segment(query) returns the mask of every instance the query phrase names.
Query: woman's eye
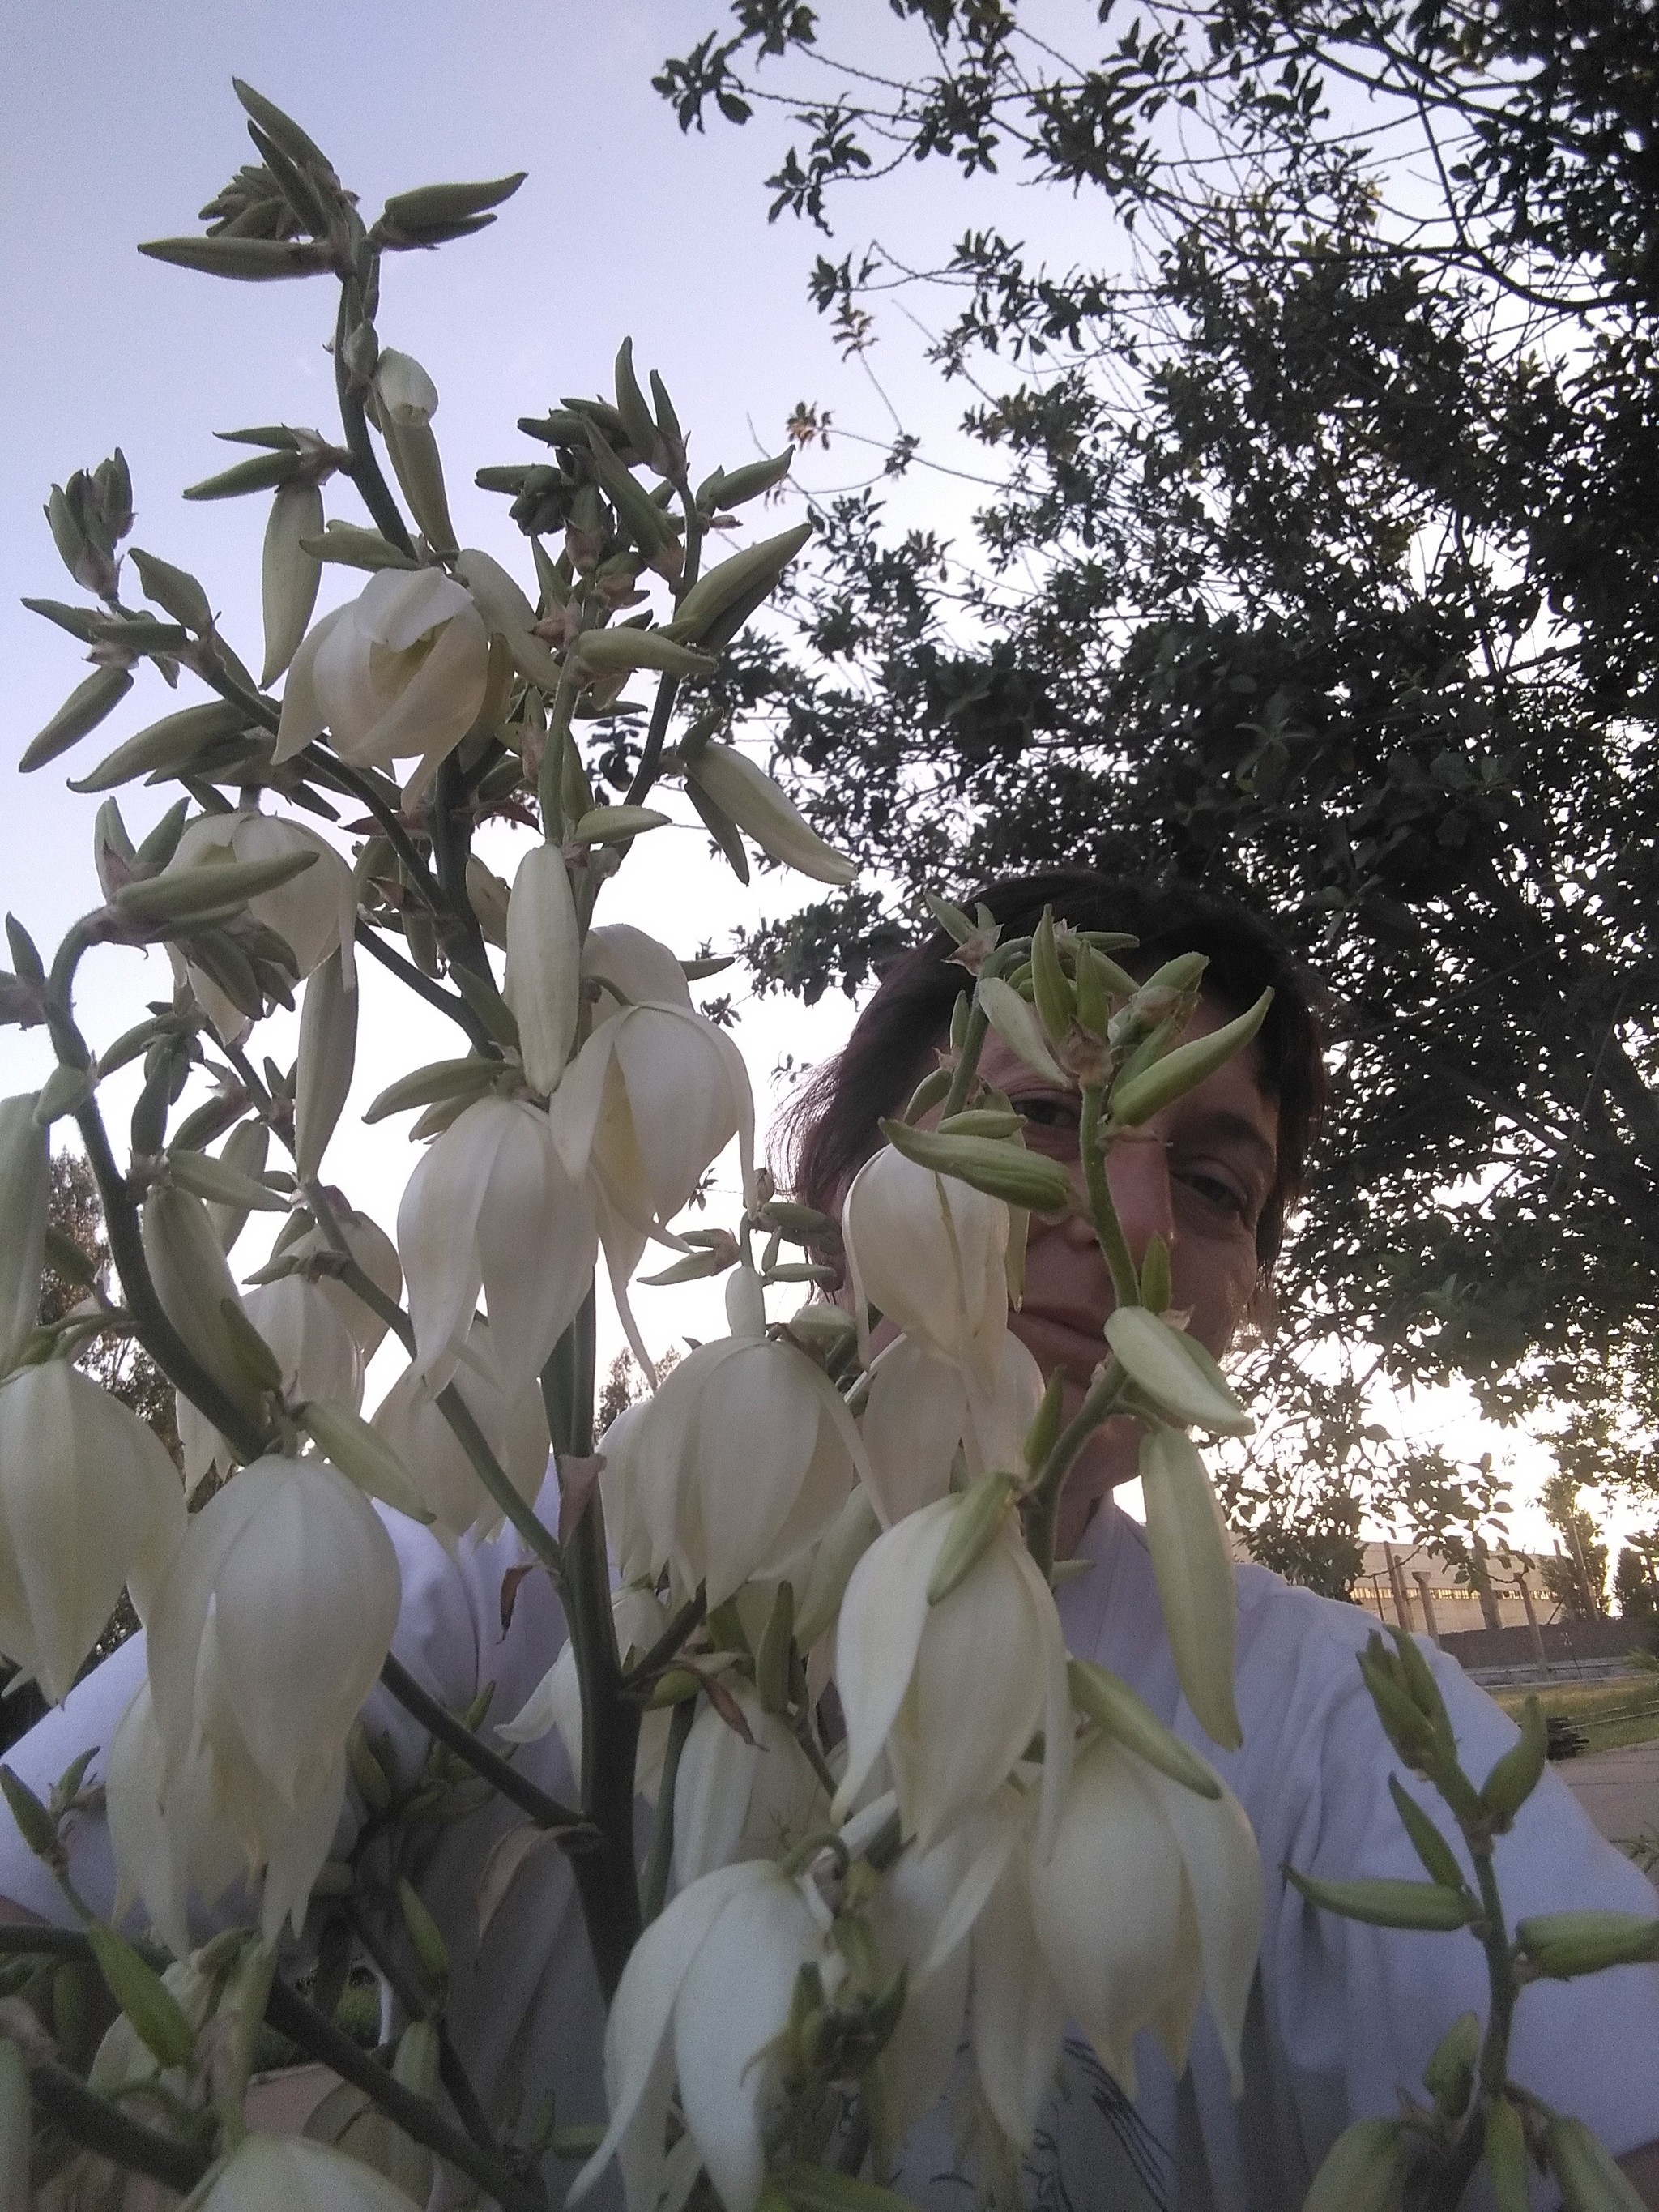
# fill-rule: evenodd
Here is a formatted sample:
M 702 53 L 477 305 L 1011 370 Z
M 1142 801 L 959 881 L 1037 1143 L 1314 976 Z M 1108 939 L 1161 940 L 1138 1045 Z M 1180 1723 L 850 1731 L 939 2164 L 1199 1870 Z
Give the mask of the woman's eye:
M 1015 1098 L 1011 1102 L 1014 1111 L 1030 1127 L 1046 1131 L 1068 1134 L 1075 1133 L 1079 1125 L 1079 1111 L 1076 1101 L 1056 1097 L 1036 1096 Z
M 1250 1212 L 1250 1202 L 1244 1194 L 1224 1178 L 1206 1173 L 1200 1169 L 1177 1171 L 1177 1180 L 1212 1211 L 1227 1215 L 1241 1222 L 1245 1222 Z

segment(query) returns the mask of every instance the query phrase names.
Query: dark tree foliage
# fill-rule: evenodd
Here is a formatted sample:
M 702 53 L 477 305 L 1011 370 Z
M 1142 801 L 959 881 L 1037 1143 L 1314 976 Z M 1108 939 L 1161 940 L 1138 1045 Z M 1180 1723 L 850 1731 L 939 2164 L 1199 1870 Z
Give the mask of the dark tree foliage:
M 1651 1325 L 1659 1238 L 1659 1052 L 1656 1052 L 1659 655 L 1659 85 L 1652 12 L 1638 0 L 1501 0 L 1078 7 L 1068 58 L 998 0 L 891 0 L 915 63 L 884 82 L 826 52 L 847 15 L 749 0 L 657 81 L 685 125 L 781 110 L 795 140 L 770 180 L 774 205 L 827 229 L 860 204 L 836 193 L 911 160 L 1006 167 L 1099 205 L 1100 266 L 1051 269 L 995 231 L 971 229 L 908 305 L 933 307 L 941 374 L 976 395 L 965 419 L 1003 481 L 978 518 L 975 559 L 923 533 L 891 532 L 873 492 L 830 507 L 793 645 L 751 684 L 826 836 L 874 858 L 906 888 L 1062 859 L 1154 866 L 1253 898 L 1275 911 L 1334 991 L 1338 1096 L 1320 1184 L 1280 1285 L 1288 1328 L 1266 1361 L 1287 1419 L 1243 1479 L 1237 1504 L 1267 1555 L 1340 1589 L 1358 1561 L 1347 1489 L 1401 1471 L 1364 1412 L 1367 1371 L 1404 1383 L 1463 1376 L 1500 1419 L 1569 1402 L 1565 1443 L 1600 1437 L 1613 1473 L 1651 1486 L 1644 1437 L 1659 1417 Z M 775 980 L 809 994 L 861 978 L 896 919 L 862 893 L 763 931 L 753 947 Z M 897 264 L 874 246 L 817 261 L 811 286 L 850 349 L 874 343 Z M 1347 1346 L 1339 1367 L 1290 1357 L 1316 1340 Z

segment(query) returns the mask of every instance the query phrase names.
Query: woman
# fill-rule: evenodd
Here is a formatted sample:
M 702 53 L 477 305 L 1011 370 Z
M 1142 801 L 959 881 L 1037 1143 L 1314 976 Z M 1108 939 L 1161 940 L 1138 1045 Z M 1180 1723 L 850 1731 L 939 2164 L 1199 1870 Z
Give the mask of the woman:
M 1259 1837 L 1268 1893 L 1261 1972 L 1246 2035 L 1246 2095 L 1233 2105 L 1218 2045 L 1201 2015 L 1189 2071 L 1179 2082 L 1146 2037 L 1133 2106 L 1079 2044 L 1068 2054 L 1025 2177 L 1026 2201 L 1052 2206 L 1224 2208 L 1272 2212 L 1298 2204 L 1329 2143 L 1359 2113 L 1395 2112 L 1445 2028 L 1463 2011 L 1486 2009 L 1482 1957 L 1468 1935 L 1406 1936 L 1337 1920 L 1306 1906 L 1278 1872 L 1282 1862 L 1326 1877 L 1419 1875 L 1387 1790 L 1394 1763 L 1354 1664 L 1371 1621 L 1248 1565 L 1238 1570 L 1238 1700 L 1243 1747 L 1218 1753 L 1180 1699 L 1143 1540 L 1109 1494 L 1135 1468 L 1135 1432 L 1112 1425 L 1099 1432 L 1072 1474 L 1061 1550 L 1089 1563 L 1059 1594 L 1070 1650 L 1115 1669 L 1214 1764 L 1244 1804 Z M 1197 1027 L 1215 1026 L 1273 986 L 1273 1009 L 1251 1048 L 1112 1150 L 1109 1178 L 1137 1261 L 1154 1233 L 1170 1248 L 1173 1302 L 1217 1357 L 1266 1303 L 1286 1211 L 1298 1195 L 1323 1093 L 1317 1024 L 1310 992 L 1271 932 L 1243 911 L 1193 896 L 1069 872 L 992 886 L 986 902 L 1011 933 L 1030 929 L 1046 905 L 1076 927 L 1133 931 L 1145 966 L 1189 950 L 1210 958 Z M 480 1881 L 489 1847 L 516 1819 L 500 1803 L 433 1836 L 420 1885 L 451 1946 L 452 2031 L 486 2105 L 499 2112 L 522 2089 L 526 2111 L 555 2084 L 562 2121 L 599 2117 L 597 1997 L 565 1863 L 554 1850 L 533 1859 L 480 1936 Z M 460 1708 L 492 1680 L 497 1717 L 518 1711 L 562 1638 L 545 1577 L 516 1580 L 522 1553 L 512 1535 L 451 1560 L 418 1528 L 392 1516 L 405 1582 L 397 1654 L 428 1692 Z M 1522 2002 L 1510 2071 L 1559 2107 L 1585 2118 L 1631 2165 L 1649 2203 L 1658 2206 L 1659 2074 L 1659 1968 L 1627 1968 L 1584 1982 L 1530 1990 Z M 942 1042 L 963 974 L 940 933 L 890 971 L 839 1058 L 817 1076 L 791 1117 L 798 1192 L 829 1211 Z M 1594 1905 L 1651 1911 L 1649 1885 L 1586 1822 L 1558 1779 L 1547 1774 L 1498 1857 L 1511 1915 Z M 1046 1371 L 1063 1370 L 1074 1403 L 1099 1356 L 1111 1287 L 1092 1237 L 1074 1223 L 1032 1226 L 1024 1304 L 1012 1324 Z M 42 1790 L 79 1750 L 107 1736 L 143 1668 L 135 1638 L 15 1749 L 15 1765 Z M 1076 1097 L 1036 1079 L 993 1039 L 983 1066 L 1024 1115 L 1030 1145 L 1076 1157 Z M 917 2202 L 967 2205 L 973 2182 L 957 2169 L 957 2112 L 943 2108 L 911 2136 L 899 2187 Z M 1513 1727 L 1453 1663 L 1431 1653 L 1468 1765 L 1480 1775 L 1515 1738 Z M 9 1832 L 0 1838 L 0 1890 L 46 1917 L 63 1915 L 53 1885 Z M 418 1771 L 426 1742 L 402 1711 L 377 1693 L 366 1717 L 406 1774 Z M 113 1888 L 106 1838 L 89 1822 L 76 1843 L 73 1878 L 95 1900 Z M 523 1770 L 557 1794 L 571 1789 L 556 1735 L 522 1747 Z M 501 1626 L 503 1582 L 517 1591 L 509 1627 Z

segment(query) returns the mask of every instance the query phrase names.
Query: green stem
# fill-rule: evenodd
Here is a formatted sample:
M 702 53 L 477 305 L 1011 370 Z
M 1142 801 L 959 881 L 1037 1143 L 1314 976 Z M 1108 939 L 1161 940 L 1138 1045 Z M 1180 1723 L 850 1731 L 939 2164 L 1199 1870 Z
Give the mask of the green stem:
M 381 965 L 410 989 L 461 1027 L 471 1043 L 482 1049 L 497 1050 L 485 1027 L 463 1000 L 447 991 L 384 941 L 368 924 L 359 921 L 356 940 Z
M 513 1486 L 453 1382 L 437 1394 L 435 1402 L 468 1457 L 488 1494 L 521 1536 L 538 1560 L 558 1580 L 563 1576 L 565 1559 L 564 1549 Z
M 977 1074 L 979 1059 L 988 1032 L 988 1020 L 975 1000 L 971 1006 L 962 1048 L 939 1115 L 942 1120 L 964 1109 Z
M 361 801 L 392 847 L 416 890 L 435 912 L 440 904 L 439 889 L 428 866 L 398 814 L 370 778 L 314 741 L 299 756 L 302 763 Z
M 345 357 L 349 288 L 343 283 L 335 336 L 334 361 L 337 396 L 349 461 L 349 474 L 377 528 L 399 551 L 414 557 L 415 545 L 380 469 L 369 434 L 362 388 L 356 382 Z
M 629 1690 L 644 1682 L 672 1660 L 706 1616 L 706 1592 L 701 1585 L 696 1594 L 679 1608 L 664 1632 L 644 1655 L 623 1677 L 623 1686 Z
M 659 681 L 653 713 L 638 764 L 623 803 L 633 805 L 641 805 L 654 785 L 681 679 L 665 674 Z M 676 484 L 686 524 L 684 568 L 673 591 L 677 603 L 687 595 L 699 575 L 703 530 L 688 483 Z
M 592 1838 L 578 1814 L 533 1784 L 508 1762 L 487 1748 L 470 1729 L 426 1692 L 390 1651 L 381 1669 L 381 1681 L 391 1694 L 434 1736 L 471 1767 L 500 1794 L 526 1814 L 533 1825 L 550 1832 L 573 1832 L 567 1838 L 568 1848 L 580 1849 Z
M 266 1436 L 199 1363 L 164 1310 L 151 1279 L 143 1250 L 137 1209 L 115 1162 L 95 1100 L 88 1099 L 74 1115 L 104 1208 L 106 1231 L 133 1332 L 167 1377 L 229 1441 L 245 1464 L 258 1460 L 265 1448 Z
M 493 981 L 482 932 L 467 892 L 465 873 L 471 847 L 471 815 L 461 786 L 458 754 L 453 750 L 439 766 L 433 803 L 433 847 L 438 884 L 444 902 L 443 915 L 449 926 L 448 955 L 472 971 Z
M 572 1861 L 590 1945 L 607 2003 L 642 1925 L 634 1840 L 636 1750 L 641 1713 L 625 1692 L 612 1607 L 602 1502 L 595 1483 L 575 1528 L 568 1535 L 556 1578 L 575 1659 L 582 1705 L 582 1811 L 601 1833 L 600 1847 Z M 580 1311 L 554 1350 L 541 1378 L 555 1454 L 585 1458 L 592 1451 L 595 1300 L 592 1288 Z
M 1067 1473 L 1085 1440 L 1111 1413 L 1128 1387 L 1128 1377 L 1115 1358 L 1109 1359 L 1085 1395 L 1078 1413 L 1060 1432 L 1042 1466 L 1024 1507 L 1027 1544 L 1044 1577 L 1053 1576 L 1059 1510 Z
M 1107 1171 L 1103 1128 L 1103 1085 L 1090 1085 L 1083 1087 L 1079 1134 L 1079 1146 L 1087 1194 L 1097 1237 L 1112 1278 L 1115 1302 L 1121 1307 L 1141 1303 L 1139 1274 L 1112 1198 Z
M 672 1713 L 658 1796 L 655 1828 L 641 1880 L 641 1909 L 642 1923 L 648 1926 L 661 1912 L 672 1869 L 675 1820 L 675 1790 L 681 1758 L 694 1723 L 697 1701 L 693 1696 L 676 1706 Z
M 72 2140 L 120 2167 L 143 2174 L 181 2194 L 192 2191 L 213 2162 L 213 2153 L 206 2145 L 179 2141 L 125 2115 L 65 2069 L 43 2061 L 30 2068 L 31 2101 L 39 2112 Z
M 366 2094 L 415 2140 L 458 2166 L 511 2212 L 545 2212 L 544 2200 L 534 2185 L 522 2181 L 496 2158 L 487 2157 L 424 2099 L 397 2081 L 387 2069 L 279 1978 L 271 1983 L 265 2015 L 273 2029 Z M 192 2177 L 161 2172 L 146 2161 L 153 2131 L 126 2120 L 69 2075 L 64 2077 L 89 2101 L 84 2107 L 65 2091 L 65 2108 L 101 2129 L 105 2114 L 137 2134 L 121 2138 L 130 2148 L 120 2148 L 112 2134 L 106 2139 L 111 2148 L 82 2131 L 38 2094 L 38 2101 L 73 2135 L 116 2160 L 181 2190 L 191 2188 L 211 2160 L 204 2150 Z M 94 1965 L 89 1941 L 83 1934 L 43 1925 L 0 1925 L 0 1956 L 40 1955 Z M 171 1962 L 167 1953 L 142 1942 L 137 1948 L 159 1973 Z M 191 2147 L 158 2137 L 169 2153 L 193 2156 Z M 53 2069 L 48 2097 L 58 2098 L 59 2069 Z

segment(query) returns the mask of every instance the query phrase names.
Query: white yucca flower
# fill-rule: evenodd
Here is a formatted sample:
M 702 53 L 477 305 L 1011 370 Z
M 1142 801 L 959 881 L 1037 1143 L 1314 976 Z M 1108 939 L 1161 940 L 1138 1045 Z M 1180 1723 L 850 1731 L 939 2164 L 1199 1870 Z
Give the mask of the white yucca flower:
M 678 2180 L 688 2191 L 701 2161 L 727 2212 L 754 2212 L 765 2184 L 765 2137 L 781 2099 L 781 2042 L 800 1966 L 817 1965 L 833 1994 L 840 1963 L 826 1942 L 828 1914 L 809 1878 L 793 1880 L 765 1860 L 750 1860 L 714 1871 L 683 1890 L 641 1935 L 624 1968 L 607 2021 L 604 2054 L 610 2124 L 602 2142 L 571 2187 L 567 2203 L 585 2196 L 614 2155 L 621 2170 L 629 2212 L 654 2212 Z M 686 2133 L 671 2152 L 664 2140 L 676 2086 Z
M 355 936 L 357 896 L 351 868 L 341 854 L 318 832 L 299 823 L 250 809 L 236 812 L 199 816 L 186 825 L 164 873 L 175 876 L 203 865 L 265 861 L 302 852 L 315 854 L 312 865 L 288 882 L 247 901 L 252 916 L 283 939 L 295 957 L 297 975 L 306 978 L 337 951 L 346 988 L 356 990 Z M 250 1019 L 205 973 L 169 947 L 174 973 L 189 988 L 222 1038 L 229 1044 L 241 1042 L 252 1026 Z
M 705 1584 L 708 1606 L 717 1606 L 746 1582 L 776 1579 L 815 1544 L 836 1516 L 866 1465 L 862 1444 L 842 1399 L 817 1364 L 792 1345 L 763 1336 L 734 1336 L 700 1346 L 678 1364 L 629 1422 L 608 1495 L 628 1490 L 619 1511 L 629 1564 L 641 1558 L 653 1575 L 665 1566 L 684 1594 Z
M 690 987 L 681 963 L 669 948 L 643 931 L 625 923 L 592 927 L 583 942 L 581 975 L 603 987 L 592 1010 L 595 1025 L 609 1019 L 627 1006 L 651 1004 L 677 1006 L 689 1012 L 692 1006 Z
M 164 1751 L 163 1793 L 193 1754 L 198 1731 L 232 1770 L 244 1754 L 254 1775 L 293 1812 L 313 1806 L 337 1779 L 349 1728 L 379 1674 L 397 1620 L 402 1586 L 396 1552 L 381 1522 L 361 1493 L 327 1462 L 271 1456 L 245 1468 L 194 1516 L 152 1606 L 148 1646 L 149 1686 Z M 235 1826 L 258 1825 L 258 1811 L 246 1792 Z
M 390 1237 L 369 1216 L 351 1209 L 336 1192 L 332 1195 L 334 1217 L 352 1259 L 380 1291 L 394 1304 L 401 1300 L 403 1276 L 396 1246 Z M 386 1334 L 388 1323 L 342 1280 L 325 1269 L 316 1275 L 316 1285 L 358 1344 L 365 1370 Z M 283 1249 L 287 1256 L 307 1262 L 333 1249 L 325 1233 L 319 1224 L 291 1239 Z
M 488 1306 L 493 1358 L 503 1384 L 511 1389 L 538 1373 L 586 1295 L 597 1253 L 594 1202 L 554 1144 L 547 1115 L 526 1101 L 489 1097 L 471 1104 L 432 1144 L 410 1178 L 398 1212 L 398 1240 L 419 1364 L 436 1389 L 453 1376 L 482 1290 Z
M 946 1495 L 958 1450 L 969 1479 L 991 1470 L 1020 1471 L 1024 1438 L 1042 1399 L 1043 1377 L 1030 1352 L 1011 1332 L 1005 1334 L 994 1373 L 988 1379 L 904 1335 L 877 1357 L 860 1429 L 870 1466 L 871 1494 L 885 1527 Z
M 938 1603 L 929 1603 L 927 1588 L 961 1503 L 952 1496 L 910 1516 L 878 1538 L 854 1567 L 841 1607 L 836 1637 L 836 1680 L 847 1724 L 847 1764 L 835 1803 L 843 1818 L 884 1751 L 892 1772 L 905 1831 L 925 1852 L 956 1823 L 990 1802 L 1041 1729 L 1046 1739 L 1042 1781 L 1045 1841 L 1058 1814 L 1069 1763 L 1073 1724 L 1063 1638 L 1052 1594 L 1014 1526 L 1001 1527 L 963 1580 Z
M 735 1135 L 745 1205 L 755 1205 L 753 1099 L 742 1056 L 729 1036 L 690 1008 L 651 1002 L 622 1010 L 597 1026 L 568 1068 L 549 1109 L 554 1141 L 568 1175 L 592 1189 L 612 1287 L 632 1349 L 652 1379 L 655 1370 L 634 1321 L 626 1289 L 648 1238 L 660 1234 L 692 1199 L 706 1170 Z
M 750 1733 L 748 1741 L 709 1703 L 697 1714 L 682 1753 L 676 1786 L 673 1850 L 675 1880 L 681 1888 L 721 1866 L 754 1858 L 778 1859 L 828 1823 L 829 1801 L 822 1784 L 790 1729 L 781 1717 L 764 1712 L 753 1692 L 734 1682 L 731 1691 Z
M 435 1402 L 435 1392 L 416 1363 L 411 1363 L 397 1379 L 373 1417 L 372 1426 L 392 1448 L 436 1523 L 435 1533 L 452 1542 L 470 1533 L 478 1541 L 489 1540 L 502 1526 L 504 1513 L 485 1491 L 468 1455 Z M 489 1326 L 475 1320 L 453 1382 L 518 1496 L 532 1504 L 546 1478 L 550 1446 L 545 1410 L 538 1381 L 533 1375 L 511 1389 L 504 1385 L 495 1368 Z
M 1142 2027 L 1152 2029 L 1179 2072 L 1200 1996 L 1206 1999 L 1226 2057 L 1235 2097 L 1242 2093 L 1241 2041 L 1260 1942 L 1263 1907 L 1261 1863 L 1248 1819 L 1230 1791 L 1209 1800 L 1164 1775 L 1126 1747 L 1102 1737 L 1078 1753 L 1051 1854 L 1026 1862 L 1033 1924 L 1044 1965 L 1068 2014 L 1086 2033 L 1101 2059 L 1132 2098 L 1137 2092 L 1132 2041 Z
M 152 1430 L 129 1408 L 64 1360 L 20 1369 L 0 1384 L 0 1649 L 56 1703 L 62 1703 L 127 1585 L 141 1619 L 145 1619 L 185 1533 L 184 1498 L 176 1467 Z
M 191 2198 L 191 2212 L 411 2212 L 413 2200 L 374 2168 L 350 2155 L 300 2136 L 249 2133 L 199 2185 Z
M 247 1317 L 268 1346 L 282 1370 L 283 1397 L 291 1404 L 314 1398 L 357 1408 L 362 1398 L 363 1360 L 360 1346 L 321 1285 L 290 1274 L 246 1291 L 242 1302 Z M 176 1411 L 187 1490 L 192 1494 L 210 1472 L 227 1472 L 235 1463 L 236 1453 L 192 1401 L 179 1393 Z
M 326 730 L 334 749 L 356 766 L 381 766 L 416 756 L 428 771 L 468 732 L 483 702 L 488 673 L 489 632 L 469 592 L 434 568 L 416 570 L 386 569 L 374 575 L 357 598 L 323 617 L 301 643 L 288 675 L 274 758 L 277 765 L 293 757 Z
M 848 1269 L 861 1329 L 866 1307 L 873 1305 L 923 1348 L 987 1380 L 996 1373 L 1006 1332 L 1009 1214 L 1006 1204 L 953 1178 L 941 1177 L 885 1146 L 861 1166 L 847 1194 L 842 1213 Z

